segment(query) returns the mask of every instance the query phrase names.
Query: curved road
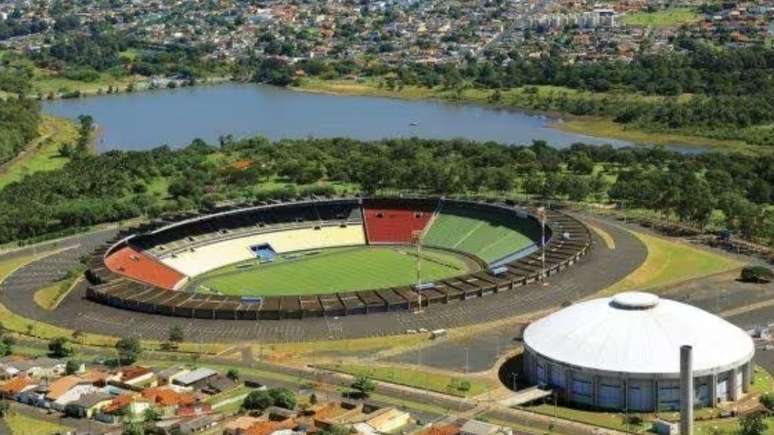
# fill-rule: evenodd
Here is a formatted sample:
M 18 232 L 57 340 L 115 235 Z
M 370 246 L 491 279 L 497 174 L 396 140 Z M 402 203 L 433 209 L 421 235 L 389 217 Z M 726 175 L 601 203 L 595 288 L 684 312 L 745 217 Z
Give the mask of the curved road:
M 272 342 L 293 342 L 326 339 L 337 339 L 400 334 L 409 329 L 433 329 L 458 327 L 527 314 L 549 308 L 593 294 L 626 276 L 644 261 L 648 251 L 636 237 L 618 227 L 595 220 L 594 225 L 609 233 L 615 241 L 615 250 L 608 249 L 598 235 L 594 233 L 594 248 L 580 262 L 559 274 L 549 278 L 549 287 L 533 284 L 502 293 L 457 303 L 430 306 L 424 313 L 400 312 L 295 320 L 234 321 L 174 318 L 122 310 L 93 302 L 85 298 L 85 285 L 78 286 L 54 311 L 45 311 L 33 301 L 34 291 L 49 282 L 64 275 L 78 260 L 112 235 L 111 231 L 104 231 L 70 239 L 68 243 L 78 246 L 27 265 L 8 278 L 0 290 L 0 302 L 22 316 L 71 329 L 118 336 L 136 335 L 146 339 L 166 339 L 171 325 L 179 325 L 184 329 L 186 338 L 191 341 L 226 342 L 257 340 Z

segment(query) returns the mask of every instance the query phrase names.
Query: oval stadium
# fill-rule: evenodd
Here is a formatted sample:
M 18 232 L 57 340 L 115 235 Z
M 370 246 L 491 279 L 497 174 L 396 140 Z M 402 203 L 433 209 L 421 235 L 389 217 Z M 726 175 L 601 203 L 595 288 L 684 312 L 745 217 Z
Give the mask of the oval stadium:
M 532 323 L 524 332 L 524 374 L 530 382 L 553 389 L 567 402 L 586 407 L 637 412 L 644 412 L 679 409 L 680 399 L 680 345 L 693 346 L 693 372 L 696 406 L 713 406 L 718 403 L 738 400 L 751 384 L 754 343 L 747 333 L 723 319 L 693 306 L 641 292 L 624 292 L 609 298 L 600 298 L 575 304 Z
M 332 316 L 418 309 L 434 304 L 454 302 L 509 290 L 557 272 L 576 262 L 591 246 L 591 236 L 586 227 L 572 217 L 550 210 L 544 213 L 544 226 L 538 212 L 509 203 L 424 197 L 396 198 L 324 198 L 223 209 L 210 214 L 178 216 L 121 232 L 117 238 L 93 254 L 87 271 L 89 299 L 117 307 L 150 313 L 184 317 L 218 319 L 275 319 Z M 545 237 L 545 253 L 541 247 L 541 238 Z

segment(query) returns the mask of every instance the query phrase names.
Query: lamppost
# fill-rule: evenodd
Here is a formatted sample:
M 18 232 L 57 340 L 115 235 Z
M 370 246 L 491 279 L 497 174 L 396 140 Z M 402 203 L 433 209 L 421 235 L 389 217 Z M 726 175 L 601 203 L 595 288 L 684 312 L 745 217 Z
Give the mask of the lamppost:
M 546 277 L 545 260 L 545 231 L 546 215 L 546 211 L 545 207 L 540 207 L 536 210 L 540 219 L 541 227 L 541 269 L 540 280 L 545 287 L 547 284 L 545 281 Z

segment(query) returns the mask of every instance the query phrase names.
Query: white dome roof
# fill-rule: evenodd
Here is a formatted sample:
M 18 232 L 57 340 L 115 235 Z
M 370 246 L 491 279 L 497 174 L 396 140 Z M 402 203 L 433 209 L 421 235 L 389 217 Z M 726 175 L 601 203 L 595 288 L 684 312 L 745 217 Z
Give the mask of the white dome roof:
M 602 298 L 576 304 L 561 310 L 531 324 L 524 332 L 525 345 L 532 351 L 557 362 L 607 372 L 672 375 L 679 374 L 679 349 L 681 345 L 693 345 L 693 369 L 695 376 L 726 370 L 743 364 L 751 359 L 754 353 L 754 342 L 744 331 L 721 318 L 695 307 L 647 293 L 628 292 L 618 294 L 611 298 Z

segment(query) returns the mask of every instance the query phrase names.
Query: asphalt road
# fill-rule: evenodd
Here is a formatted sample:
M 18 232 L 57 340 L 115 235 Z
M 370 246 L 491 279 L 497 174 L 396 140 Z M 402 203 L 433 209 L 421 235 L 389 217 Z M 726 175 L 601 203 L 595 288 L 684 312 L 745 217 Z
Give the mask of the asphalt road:
M 609 250 L 595 234 L 593 250 L 574 266 L 550 278 L 548 288 L 538 284 L 527 285 L 511 291 L 458 303 L 431 306 L 423 313 L 401 312 L 277 321 L 270 320 L 246 321 L 173 318 L 123 310 L 96 303 L 85 298 L 85 285 L 75 288 L 54 311 L 47 311 L 38 306 L 33 299 L 34 291 L 46 283 L 60 277 L 77 262 L 80 257 L 108 238 L 109 232 L 94 233 L 77 239 L 78 247 L 35 262 L 19 270 L 6 280 L 0 292 L 0 301 L 12 311 L 29 318 L 71 329 L 118 336 L 134 335 L 149 339 L 165 339 L 172 324 L 181 326 L 188 341 L 229 342 L 252 340 L 275 342 L 290 342 L 367 337 L 399 334 L 411 329 L 425 328 L 429 330 L 464 326 L 535 312 L 586 296 L 606 287 L 627 275 L 645 260 L 646 248 L 632 235 L 613 226 L 599 224 L 616 239 L 616 250 Z

